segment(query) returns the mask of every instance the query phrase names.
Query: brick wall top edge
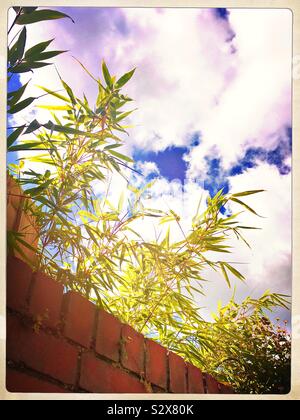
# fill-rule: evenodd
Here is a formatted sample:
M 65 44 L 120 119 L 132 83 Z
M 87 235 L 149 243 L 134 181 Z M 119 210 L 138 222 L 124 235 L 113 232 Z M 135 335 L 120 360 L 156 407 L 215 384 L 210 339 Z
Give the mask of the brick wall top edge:
M 115 362 L 121 362 L 123 367 L 139 375 L 146 375 L 147 379 L 153 378 L 153 384 L 166 388 L 166 377 L 159 372 L 155 365 L 157 362 L 159 367 L 169 364 L 171 392 L 184 392 L 201 391 L 202 385 L 195 385 L 195 381 L 205 375 L 208 386 L 208 393 L 228 393 L 231 388 L 219 383 L 210 375 L 202 374 L 201 370 L 189 363 L 186 363 L 182 357 L 172 352 L 155 341 L 145 337 L 130 326 L 122 323 L 119 319 L 102 309 L 97 309 L 96 305 L 80 294 L 73 291 L 64 292 L 61 284 L 57 289 L 50 283 L 55 281 L 41 272 L 35 272 L 24 262 L 16 257 L 8 256 L 7 274 L 8 278 L 8 296 L 7 303 L 8 307 L 21 313 L 30 315 L 30 308 L 41 308 L 34 300 L 34 294 L 29 295 L 29 290 L 34 293 L 41 293 L 41 290 L 35 291 L 37 279 L 45 284 L 45 288 L 50 287 L 58 305 L 63 321 L 63 335 L 75 343 L 85 348 L 91 348 L 93 338 L 96 353 Z M 47 324 L 51 327 L 58 322 L 58 313 L 45 298 L 46 303 L 50 306 L 52 317 Z M 107 342 L 100 335 L 104 334 L 107 338 L 111 328 L 105 328 L 101 320 L 109 323 L 112 327 L 112 338 L 108 338 Z M 118 351 L 119 342 L 122 350 Z M 26 310 L 26 302 L 30 303 Z M 22 267 L 19 271 L 15 267 Z M 15 288 L 21 288 L 17 292 Z M 146 372 L 143 371 L 146 365 Z M 32 282 L 33 286 L 29 287 Z

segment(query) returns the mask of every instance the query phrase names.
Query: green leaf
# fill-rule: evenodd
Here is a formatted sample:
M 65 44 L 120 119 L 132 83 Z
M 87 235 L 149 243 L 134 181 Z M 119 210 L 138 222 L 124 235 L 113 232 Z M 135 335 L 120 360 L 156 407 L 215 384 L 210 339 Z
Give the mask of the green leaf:
M 51 150 L 48 148 L 44 146 L 46 145 L 42 142 L 35 141 L 31 142 L 21 142 L 23 143 L 16 145 L 18 146 L 11 146 L 8 151 L 10 152 L 23 151 L 29 151 L 36 150 L 34 151 L 47 150 Z
M 32 56 L 33 56 L 42 52 L 53 42 L 54 38 L 53 39 L 39 43 L 29 49 L 25 52 L 25 54 L 24 58 L 29 60 L 30 61 Z
M 19 100 L 22 96 L 29 82 L 29 81 L 24 85 L 22 86 L 17 90 L 8 93 L 8 98 L 10 98 L 8 101 L 8 105 L 11 106 L 15 105 Z
M 247 209 L 247 210 L 256 215 L 259 217 L 263 217 L 259 215 L 252 209 L 252 208 L 243 202 L 236 198 L 231 197 L 231 201 L 233 201 L 239 204 Z
M 61 54 L 67 52 L 66 50 L 57 50 L 55 51 L 49 51 L 33 54 L 29 59 L 28 57 L 28 61 L 41 61 L 49 59 Z
M 118 122 L 122 120 L 128 116 L 133 112 L 137 109 L 135 109 L 127 112 L 125 112 L 119 115 L 117 119 L 114 121 Z
M 59 99 L 63 100 L 64 101 L 69 102 L 69 99 L 66 97 L 60 94 L 45 87 L 39 85 L 35 85 L 39 88 L 51 95 L 58 98 Z
M 133 160 L 129 157 L 115 151 L 110 149 L 109 151 L 108 149 L 108 152 L 116 157 L 120 158 L 122 160 L 132 163 L 135 161 Z
M 92 220 L 96 222 L 100 221 L 99 220 L 99 217 L 85 210 L 80 210 L 78 213 L 79 217 L 80 215 L 83 221 L 84 220 L 83 217 L 85 217 L 90 220 Z
M 21 60 L 23 56 L 26 42 L 27 31 L 25 26 L 21 32 L 16 42 L 13 47 L 9 50 L 8 55 L 8 60 L 11 65 L 14 65 L 16 62 Z
M 66 91 L 73 105 L 77 104 L 76 103 L 76 99 L 74 94 L 72 90 L 68 84 L 64 81 L 61 79 L 62 84 Z
M 70 134 L 79 135 L 92 138 L 99 138 L 99 135 L 95 133 L 81 131 L 67 126 L 62 126 L 54 124 L 50 121 L 46 124 L 44 124 L 44 127 L 49 130 L 54 131 L 60 132 L 66 134 Z
M 120 214 L 123 208 L 124 202 L 124 192 L 122 192 L 119 199 L 118 206 L 118 211 Z
M 102 62 L 102 70 L 105 81 L 108 87 L 111 87 L 112 85 L 112 79 L 106 64 L 104 60 Z
M 23 234 L 12 231 L 8 231 L 7 234 L 7 245 L 9 250 L 12 251 L 17 251 L 24 259 L 30 266 L 32 266 L 32 262 L 19 246 L 18 242 L 35 253 L 37 252 L 37 250 L 33 248 L 30 244 L 22 239 Z
M 129 72 L 124 74 L 116 83 L 116 88 L 118 89 L 125 85 L 132 77 L 136 69 L 135 67 L 134 69 Z
M 12 145 L 17 139 L 21 134 L 23 131 L 25 127 L 25 125 L 22 126 L 18 128 L 9 135 L 7 139 L 7 144 L 8 148 L 10 148 Z M 9 149 L 7 150 L 10 151 Z
M 30 105 L 36 98 L 32 97 L 30 97 L 18 103 L 14 106 L 9 109 L 8 113 L 13 114 L 19 112 Z
M 11 69 L 10 68 L 10 72 L 15 73 L 23 73 L 31 71 L 35 68 L 40 68 L 49 65 L 53 64 L 52 63 L 36 62 L 22 62 L 22 63 L 18 65 Z
M 237 197 L 246 196 L 262 192 L 266 191 L 262 189 L 260 190 L 251 190 L 239 193 L 233 194 L 232 197 Z
M 221 261 L 220 264 L 219 264 L 225 279 L 229 287 L 230 288 L 231 288 L 231 284 L 227 273 L 224 265 Z
M 92 228 L 87 225 L 85 225 L 85 228 L 91 238 L 97 247 L 99 244 L 99 239 L 98 241 L 94 234 Z
M 228 268 L 229 271 L 238 278 L 243 281 L 245 281 L 245 277 L 237 270 L 229 264 L 224 262 L 223 261 L 223 265 L 227 268 Z
M 70 110 L 70 106 L 66 105 L 38 105 L 35 107 L 39 108 L 49 110 L 63 111 Z
M 42 184 L 37 187 L 32 188 L 25 190 L 25 193 L 28 194 L 33 197 L 38 194 L 39 194 L 44 191 L 44 190 L 48 188 L 48 187 L 52 182 L 52 180 L 51 179 L 46 182 Z
M 250 245 L 246 240 L 241 234 L 240 232 L 235 229 L 234 228 L 234 232 L 237 234 L 238 238 L 242 239 L 242 240 L 247 246 L 247 247 L 251 249 L 251 246 Z
M 121 147 L 123 145 L 119 144 L 114 144 L 110 145 L 106 146 L 105 145 L 104 150 L 108 150 Z
M 243 226 L 239 226 L 238 224 L 237 228 L 240 229 L 255 230 L 261 230 L 262 228 L 255 227 Z
M 16 23 L 19 25 L 25 25 L 47 20 L 53 20 L 65 18 L 69 18 L 74 24 L 74 20 L 68 15 L 61 12 L 48 9 L 44 9 L 40 10 L 36 10 L 29 13 L 23 13 L 17 18 Z
M 27 13 L 31 13 L 37 9 L 39 7 L 23 7 L 22 10 L 22 12 Z
M 38 129 L 42 126 L 35 118 L 29 125 L 24 133 L 24 134 L 28 134 L 33 132 L 34 131 Z

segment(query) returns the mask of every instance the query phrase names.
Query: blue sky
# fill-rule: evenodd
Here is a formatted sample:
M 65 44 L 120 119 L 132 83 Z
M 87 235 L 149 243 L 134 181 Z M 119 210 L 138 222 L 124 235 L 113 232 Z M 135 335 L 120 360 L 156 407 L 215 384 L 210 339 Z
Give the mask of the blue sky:
M 211 195 L 215 195 L 221 189 L 227 194 L 230 190 L 230 183 L 229 178 L 238 175 L 242 174 L 249 169 L 257 167 L 263 162 L 276 167 L 281 175 L 289 175 L 291 171 L 291 165 L 286 163 L 286 159 L 292 156 L 292 128 L 289 126 L 285 126 L 282 133 L 278 133 L 278 141 L 277 146 L 269 150 L 262 147 L 250 147 L 244 150 L 243 155 L 227 169 L 225 170 L 223 166 L 221 157 L 215 157 L 208 155 L 204 157 L 207 163 L 207 171 L 204 180 L 204 187 Z M 199 136 L 196 132 L 192 137 L 190 147 L 170 147 L 165 150 L 157 152 L 145 152 L 138 150 L 134 154 L 134 159 L 138 162 L 154 162 L 159 170 L 159 174 L 152 174 L 148 175 L 149 180 L 159 176 L 164 177 L 170 181 L 178 179 L 183 183 L 186 182 L 188 163 L 184 157 L 188 154 L 192 147 L 200 145 Z
M 20 81 L 19 76 L 18 74 L 13 74 L 8 84 L 8 92 L 11 92 L 18 89 L 21 85 Z M 7 162 L 10 163 L 14 163 L 18 157 L 17 153 L 10 153 L 8 154 L 7 155 Z M 8 128 L 11 126 L 14 126 L 14 121 L 12 117 L 8 115 L 7 124 L 8 130 L 8 134 L 9 134 L 14 130 Z

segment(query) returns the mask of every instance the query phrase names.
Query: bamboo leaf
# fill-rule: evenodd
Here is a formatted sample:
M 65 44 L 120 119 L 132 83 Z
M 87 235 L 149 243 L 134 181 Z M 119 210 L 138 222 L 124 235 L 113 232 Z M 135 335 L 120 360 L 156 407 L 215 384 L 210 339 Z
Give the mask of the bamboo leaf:
M 25 59 L 29 59 L 27 60 L 32 62 L 31 57 L 42 52 L 52 43 L 54 39 L 53 39 L 39 43 L 32 47 L 27 50 L 24 57 Z
M 57 56 L 66 52 L 68 51 L 66 50 L 53 50 L 55 51 L 50 51 L 39 53 L 34 54 L 36 55 L 32 55 L 29 61 L 41 61 L 49 59 Z
M 233 194 L 232 193 L 232 197 L 239 197 L 246 196 L 262 192 L 266 191 L 262 189 L 258 190 L 252 190 L 239 193 Z
M 48 89 L 48 88 L 38 85 L 35 85 L 39 88 L 51 95 L 66 102 L 69 102 L 69 99 L 67 97 L 60 94 L 54 91 Z
M 26 42 L 27 32 L 26 27 L 24 27 L 21 32 L 18 38 L 18 39 L 11 49 L 9 50 L 8 55 L 8 60 L 10 63 L 12 65 L 21 60 L 23 56 Z
M 106 64 L 104 60 L 102 62 L 102 70 L 104 78 L 105 81 L 108 87 L 111 87 L 112 85 L 112 79 Z
M 29 134 L 39 129 L 42 126 L 35 118 L 29 125 L 24 133 L 25 134 Z
M 231 288 L 231 284 L 227 273 L 225 267 L 225 266 L 221 261 L 219 264 L 222 271 L 224 277 L 227 283 L 229 288 Z
M 49 150 L 49 148 L 47 148 L 43 142 L 40 142 L 37 141 L 33 142 L 22 142 L 22 143 L 15 146 L 11 146 L 8 151 L 12 152 L 23 151 L 32 151 Z
M 52 131 L 55 131 L 66 134 L 70 134 L 79 135 L 92 138 L 102 138 L 96 133 L 86 132 L 72 128 L 72 127 L 56 125 L 57 124 L 52 124 L 54 123 L 50 121 L 46 124 L 44 124 L 44 127 Z
M 64 81 L 61 78 L 61 82 L 67 93 L 73 105 L 77 104 L 76 103 L 76 99 L 74 94 L 72 90 L 68 84 Z
M 17 65 L 11 69 L 10 68 L 10 72 L 15 73 L 24 73 L 32 71 L 32 69 L 45 67 L 46 66 L 51 65 L 51 63 L 39 62 L 29 62 L 25 61 L 20 64 Z
M 236 198 L 231 198 L 231 201 L 233 201 L 239 204 L 247 209 L 247 210 L 256 215 L 259 217 L 263 217 L 261 216 L 255 212 L 252 208 L 243 202 Z
M 8 93 L 8 99 L 9 97 L 8 104 L 9 106 L 13 106 L 14 105 L 20 100 L 22 96 L 25 91 L 25 90 L 28 85 L 29 81 L 27 83 L 22 86 L 18 89 L 14 91 Z
M 238 278 L 243 281 L 245 281 L 245 277 L 237 270 L 228 263 L 224 262 L 223 261 L 223 265 L 234 275 Z
M 32 97 L 30 97 L 22 101 L 11 107 L 10 108 L 7 113 L 14 114 L 21 111 L 25 108 L 29 106 L 36 98 Z
M 115 121 L 118 122 L 124 119 L 136 110 L 135 108 L 134 110 L 133 110 L 126 112 L 123 113 L 118 116 Z
M 126 161 L 130 163 L 133 163 L 134 162 L 131 158 L 113 150 L 109 149 L 109 153 L 116 157 L 120 158 L 122 160 Z
M 41 10 L 35 10 L 30 13 L 23 13 L 17 18 L 16 23 L 19 25 L 25 25 L 34 23 L 42 21 L 55 20 L 57 19 L 68 18 L 74 23 L 74 20 L 69 16 L 64 13 L 61 12 L 48 9 L 43 9 Z
M 38 105 L 35 107 L 48 110 L 63 111 L 67 111 L 71 109 L 70 106 L 66 105 Z
M 22 133 L 25 127 L 25 125 L 24 125 L 20 127 L 19 127 L 8 136 L 7 141 L 8 151 L 12 151 L 11 148 L 13 144 Z
M 125 73 L 122 77 L 117 80 L 116 84 L 116 88 L 118 88 L 118 89 L 124 86 L 132 77 L 136 69 L 135 67 L 134 69 L 129 72 Z

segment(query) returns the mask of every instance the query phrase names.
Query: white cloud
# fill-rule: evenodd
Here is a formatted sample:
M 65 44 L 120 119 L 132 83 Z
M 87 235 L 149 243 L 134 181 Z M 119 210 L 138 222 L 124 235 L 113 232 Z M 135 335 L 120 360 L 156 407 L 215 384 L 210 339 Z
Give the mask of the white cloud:
M 271 287 L 272 283 L 272 276 L 268 275 L 268 271 L 273 269 L 277 265 L 282 265 L 291 251 L 291 210 L 290 206 L 291 198 L 291 176 L 280 176 L 276 168 L 266 165 L 262 165 L 256 168 L 248 170 L 247 173 L 231 178 L 232 190 L 235 191 L 239 190 L 242 191 L 249 189 L 264 189 L 267 191 L 257 195 L 249 196 L 247 203 L 258 209 L 257 212 L 265 217 L 255 221 L 262 230 L 258 232 L 249 232 L 248 237 L 253 244 L 252 259 L 251 266 L 249 270 L 250 281 L 256 285 L 268 282 Z M 253 221 L 253 217 L 248 214 L 243 215 L 244 223 L 250 223 L 250 217 Z
M 154 174 L 157 175 L 159 174 L 159 169 L 156 163 L 155 162 L 147 161 L 143 162 L 139 161 L 138 163 L 137 161 L 137 169 L 146 177 L 147 177 Z
M 195 174 L 204 170 L 203 157 L 215 147 L 222 157 L 226 168 L 237 159 L 246 147 L 259 146 L 269 149 L 274 147 L 274 135 L 284 124 L 291 125 L 291 70 L 292 44 L 292 16 L 289 10 L 276 9 L 268 10 L 253 9 L 249 10 L 235 9 L 230 12 L 230 22 L 236 34 L 234 42 L 237 49 L 236 58 L 236 74 L 230 85 L 220 98 L 217 106 L 211 110 L 210 114 L 201 127 L 203 142 L 191 156 L 191 169 L 190 173 Z
M 277 137 L 273 135 L 285 124 L 290 124 L 291 77 L 292 17 L 290 10 L 278 9 L 231 9 L 229 18 L 230 26 L 225 20 L 216 19 L 209 10 L 183 9 L 136 9 L 99 9 L 72 12 L 77 16 L 75 25 L 68 20 L 28 26 L 28 47 L 44 39 L 56 37 L 53 46 L 56 50 L 69 48 L 70 52 L 54 59 L 61 74 L 80 96 L 84 90 L 90 98 L 94 98 L 96 86 L 73 59 L 72 54 L 82 61 L 95 74 L 99 73 L 101 59 L 105 58 L 113 72 L 120 74 L 133 67 L 138 67 L 135 76 L 125 89 L 135 99 L 138 109 L 133 115 L 134 128 L 126 141 L 125 152 L 130 152 L 133 147 L 145 150 L 162 150 L 171 145 L 186 145 L 190 140 L 189 134 L 198 130 L 202 133 L 200 145 L 193 150 L 189 157 L 191 167 L 188 175 L 198 176 L 207 169 L 203 157 L 207 154 L 220 154 L 226 167 L 238 157 L 247 146 L 263 146 L 270 149 L 277 143 Z M 44 84 L 53 89 L 60 88 L 58 77 L 53 66 L 36 70 L 27 93 L 34 96 L 42 94 L 35 84 Z M 122 18 L 128 28 L 125 36 L 117 28 Z M 48 112 L 38 109 L 38 117 L 44 121 L 48 120 Z M 39 103 L 54 103 L 55 99 L 49 97 L 40 99 Z M 21 113 L 16 115 L 16 121 L 24 121 Z M 28 73 L 21 76 L 22 83 L 29 78 Z M 233 31 L 236 35 L 231 42 Z
M 239 280 L 233 281 L 233 285 L 237 285 L 236 297 L 240 300 L 249 295 L 259 297 L 265 290 L 269 289 L 273 292 L 291 294 L 291 210 L 290 206 L 291 194 L 291 176 L 280 176 L 276 168 L 264 164 L 256 168 L 250 169 L 243 174 L 230 178 L 233 193 L 254 189 L 265 189 L 265 192 L 242 198 L 241 199 L 265 218 L 259 218 L 248 212 L 241 214 L 238 218 L 244 226 L 259 226 L 262 230 L 246 230 L 242 233 L 251 246 L 251 250 L 241 242 L 233 241 L 233 253 L 227 259 L 241 264 L 236 266 L 246 278 L 246 285 L 241 284 Z M 221 277 L 210 271 L 206 277 L 212 282 L 207 285 L 208 308 L 215 307 L 217 300 L 222 299 L 225 303 L 230 297 L 233 291 L 228 289 Z M 230 208 L 235 212 L 240 211 L 241 207 L 234 203 Z

